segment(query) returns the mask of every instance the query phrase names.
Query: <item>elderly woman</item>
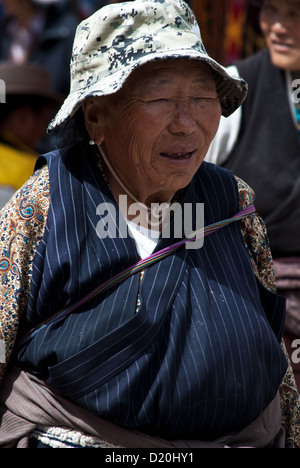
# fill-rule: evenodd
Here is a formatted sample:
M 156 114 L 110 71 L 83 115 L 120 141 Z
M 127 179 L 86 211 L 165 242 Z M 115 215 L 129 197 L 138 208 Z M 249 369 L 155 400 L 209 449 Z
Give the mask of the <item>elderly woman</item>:
M 246 82 L 230 75 L 206 53 L 194 15 L 182 0 L 139 0 L 105 7 L 78 26 L 72 58 L 72 84 L 69 96 L 48 130 L 58 129 L 74 143 L 41 158 L 36 172 L 1 212 L 1 304 L 1 335 L 6 352 L 2 372 L 0 445 L 6 447 L 48 446 L 111 447 L 299 447 L 299 399 L 281 340 L 284 317 L 284 301 L 276 295 L 271 259 L 265 229 L 253 206 L 254 196 L 250 188 L 227 171 L 202 161 L 217 130 L 221 114 L 228 117 L 243 101 L 246 94 Z

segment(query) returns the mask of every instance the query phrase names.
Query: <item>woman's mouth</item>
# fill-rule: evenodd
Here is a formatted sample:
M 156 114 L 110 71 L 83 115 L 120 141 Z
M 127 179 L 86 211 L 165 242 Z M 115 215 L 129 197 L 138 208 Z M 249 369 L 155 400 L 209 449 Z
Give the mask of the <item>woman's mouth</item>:
M 192 152 L 181 152 L 177 153 L 169 152 L 171 153 L 166 152 L 160 153 L 161 156 L 170 160 L 174 160 L 178 161 L 183 160 L 187 160 L 191 159 L 195 151 L 190 151 Z
M 280 53 L 287 53 L 291 51 L 294 48 L 292 44 L 281 42 L 276 41 L 272 41 L 272 46 L 274 50 Z

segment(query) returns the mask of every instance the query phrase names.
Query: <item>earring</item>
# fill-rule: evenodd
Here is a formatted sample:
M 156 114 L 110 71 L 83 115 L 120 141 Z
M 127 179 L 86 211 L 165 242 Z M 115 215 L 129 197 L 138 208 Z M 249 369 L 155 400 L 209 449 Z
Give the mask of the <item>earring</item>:
M 90 140 L 89 143 L 89 145 L 94 146 L 95 145 L 95 141 L 94 140 Z

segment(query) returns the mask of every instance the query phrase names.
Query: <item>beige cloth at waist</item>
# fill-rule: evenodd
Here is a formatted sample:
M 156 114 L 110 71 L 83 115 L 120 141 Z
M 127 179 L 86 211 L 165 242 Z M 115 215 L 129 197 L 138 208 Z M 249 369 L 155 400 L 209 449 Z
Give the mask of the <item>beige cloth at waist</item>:
M 284 432 L 281 426 L 281 415 L 279 395 L 274 400 L 262 414 L 246 428 L 225 442 L 204 442 L 195 440 L 187 441 L 180 440 L 169 441 L 147 435 L 136 430 L 126 429 L 97 416 L 89 412 L 83 408 L 59 395 L 48 387 L 38 378 L 13 366 L 7 373 L 3 386 L 0 391 L 0 448 L 27 448 L 30 435 L 37 428 L 43 426 L 52 426 L 63 427 L 79 431 L 98 438 L 113 447 L 120 448 L 170 448 L 205 448 L 244 447 L 263 448 L 267 447 L 276 448 L 284 448 Z

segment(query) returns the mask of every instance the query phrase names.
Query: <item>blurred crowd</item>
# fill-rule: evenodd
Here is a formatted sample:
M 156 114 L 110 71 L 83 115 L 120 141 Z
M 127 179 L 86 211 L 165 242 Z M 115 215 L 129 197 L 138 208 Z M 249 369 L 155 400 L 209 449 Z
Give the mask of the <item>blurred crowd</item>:
M 55 140 L 46 134 L 46 128 L 70 90 L 70 60 L 75 32 L 78 24 L 97 10 L 111 2 L 100 0 L 0 0 L 0 78 L 5 96 L 1 96 L 1 104 L 5 99 L 5 105 L 0 105 L 0 208 L 10 199 L 12 195 L 32 174 L 38 154 L 51 150 L 55 145 Z

